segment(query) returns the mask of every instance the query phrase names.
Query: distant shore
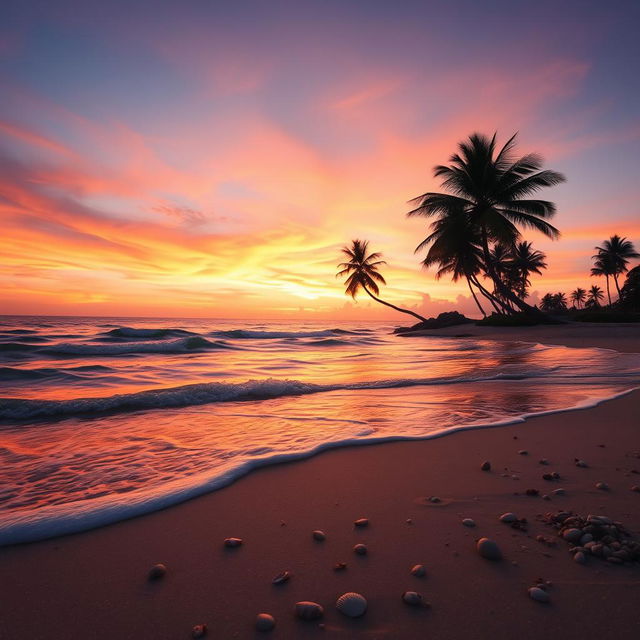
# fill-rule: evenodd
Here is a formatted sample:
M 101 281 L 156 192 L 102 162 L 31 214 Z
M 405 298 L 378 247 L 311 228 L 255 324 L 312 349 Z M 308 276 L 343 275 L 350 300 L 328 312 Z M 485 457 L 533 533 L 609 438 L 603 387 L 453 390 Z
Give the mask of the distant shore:
M 460 639 L 561 637 L 565 639 L 602 637 L 628 640 L 639 637 L 640 564 L 616 566 L 593 557 L 585 566 L 574 563 L 566 545 L 540 517 L 545 512 L 561 510 L 607 515 L 640 536 L 640 493 L 629 490 L 640 483 L 639 390 L 596 407 L 537 417 L 518 425 L 460 432 L 433 440 L 335 449 L 307 460 L 260 469 L 227 488 L 159 512 L 78 535 L 0 549 L 1 597 L 0 638 L 187 639 L 194 625 L 207 623 L 209 638 L 417 638 Z M 424 332 L 434 336 L 471 334 L 474 338 L 524 341 L 640 352 L 640 327 L 619 325 L 560 325 L 512 329 L 466 326 Z M 364 617 L 350 620 L 335 610 L 335 598 L 347 591 L 361 592 L 370 604 Z M 293 617 L 294 602 L 313 600 L 325 606 L 324 629 Z M 477 556 L 474 542 L 483 535 L 497 541 L 505 560 L 494 563 Z M 550 581 L 550 605 L 533 602 L 526 592 L 540 578 Z M 268 635 L 254 631 L 255 616 L 262 611 L 276 616 L 276 628 Z M 432 607 L 414 609 L 402 603 L 401 594 L 408 589 L 421 592 Z M 529 522 L 526 532 L 498 522 L 500 514 L 510 511 Z M 147 570 L 159 561 L 169 569 L 162 581 L 147 582 Z M 294 574 L 290 582 L 273 586 L 270 579 L 286 568 Z M 223 540 L 231 535 L 244 539 L 241 548 L 224 549 Z M 365 557 L 353 554 L 352 546 L 364 542 L 370 551 Z M 361 516 L 371 519 L 368 528 L 354 528 L 352 522 Z M 426 577 L 411 576 L 410 567 L 425 564 Z M 311 539 L 315 528 L 327 532 L 323 543 Z M 559 472 L 560 480 L 544 481 L 543 472 Z M 538 534 L 557 541 L 552 547 L 535 540 Z M 483 460 L 491 461 L 491 472 L 479 469 Z M 463 527 L 463 518 L 473 518 L 476 527 Z M 575 467 L 574 458 L 585 459 L 588 467 Z M 336 562 L 348 563 L 342 572 L 332 569 Z M 538 496 L 526 496 L 526 489 L 538 489 Z M 610 490 L 596 489 L 597 482 L 605 482 Z M 566 495 L 551 493 L 561 487 Z

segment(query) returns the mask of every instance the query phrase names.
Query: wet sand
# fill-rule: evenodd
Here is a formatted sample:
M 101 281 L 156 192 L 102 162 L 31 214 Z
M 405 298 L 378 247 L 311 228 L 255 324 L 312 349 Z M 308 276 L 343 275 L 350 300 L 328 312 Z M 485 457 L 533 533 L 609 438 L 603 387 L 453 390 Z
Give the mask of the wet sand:
M 307 460 L 263 468 L 220 491 L 156 513 L 81 534 L 0 549 L 0 638 L 188 639 L 195 624 L 207 623 L 209 638 L 452 638 L 640 638 L 640 564 L 615 566 L 594 557 L 584 566 L 574 563 L 565 542 L 550 547 L 535 541 L 538 534 L 554 537 L 553 530 L 540 519 L 541 514 L 562 509 L 609 516 L 640 536 L 640 495 L 629 488 L 640 483 L 640 390 L 596 407 L 538 417 L 517 425 L 462 432 L 430 441 L 390 443 L 332 450 Z M 611 334 L 611 327 L 588 327 L 582 337 L 563 335 L 564 326 L 517 330 L 528 339 L 555 344 L 584 341 L 584 345 L 640 352 L 637 331 L 625 339 Z M 350 620 L 335 610 L 335 599 L 347 590 L 364 594 L 370 606 L 361 619 Z M 325 606 L 324 627 L 294 618 L 294 603 L 309 599 Z M 493 563 L 478 556 L 474 541 L 483 535 L 497 541 L 505 560 Z M 549 605 L 530 600 L 526 590 L 540 578 L 551 581 Z M 255 615 L 265 611 L 276 617 L 276 628 L 266 635 L 254 631 Z M 432 607 L 411 609 L 400 600 L 404 590 L 419 591 Z M 529 522 L 527 532 L 515 530 L 497 519 L 508 510 Z M 152 583 L 146 579 L 149 568 L 158 561 L 168 565 L 166 578 Z M 530 487 L 545 493 L 562 486 L 567 492 L 548 501 L 524 494 Z M 294 574 L 288 584 L 273 586 L 270 579 L 285 568 Z M 224 549 L 223 539 L 237 535 L 245 542 L 238 549 Z M 420 562 L 428 568 L 425 578 L 412 577 L 409 569 Z M 351 548 L 360 541 L 368 546 L 368 556 L 356 556 Z M 370 526 L 360 530 L 352 525 L 358 517 L 370 518 Z M 326 541 L 316 542 L 310 533 L 316 528 L 326 531 Z M 556 471 L 561 481 L 544 481 L 541 474 Z M 462 526 L 462 518 L 474 518 L 476 528 Z M 594 488 L 599 480 L 609 484 L 609 492 Z M 574 457 L 586 460 L 588 468 L 575 467 Z M 480 470 L 482 461 L 491 460 L 491 472 Z M 462 327 L 451 333 L 469 333 L 479 328 Z M 333 565 L 343 560 L 346 570 L 334 572 Z M 539 465 L 539 458 L 549 458 L 549 466 Z

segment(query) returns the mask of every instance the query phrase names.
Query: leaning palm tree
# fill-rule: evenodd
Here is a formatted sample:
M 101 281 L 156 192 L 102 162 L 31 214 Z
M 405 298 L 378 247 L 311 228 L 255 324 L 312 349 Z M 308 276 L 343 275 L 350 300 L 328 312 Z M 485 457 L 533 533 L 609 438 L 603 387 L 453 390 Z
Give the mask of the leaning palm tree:
M 621 299 L 621 292 L 618 281 L 618 275 L 625 273 L 628 269 L 629 260 L 635 258 L 640 258 L 640 253 L 636 252 L 632 242 L 625 238 L 621 238 L 616 234 L 608 240 L 605 240 L 602 247 L 595 247 L 598 252 L 598 256 L 605 255 L 610 266 L 610 274 L 613 278 L 619 299 Z
M 532 273 L 541 274 L 543 269 L 547 267 L 546 256 L 543 252 L 536 250 L 532 250 L 532 242 L 523 241 L 516 244 L 511 251 L 511 265 L 517 276 L 517 291 L 519 296 L 523 299 L 528 295 L 527 290 L 530 285 L 529 276 Z
M 593 285 L 590 289 L 587 296 L 587 300 L 585 306 L 594 307 L 600 307 L 600 301 L 604 299 L 604 295 L 601 288 L 597 285 Z
M 490 138 L 474 132 L 467 141 L 459 143 L 459 152 L 451 156 L 449 166 L 435 166 L 434 175 L 442 179 L 442 186 L 448 193 L 427 192 L 411 200 L 416 207 L 407 214 L 439 219 L 463 209 L 480 235 L 486 271 L 500 295 L 522 310 L 535 313 L 535 308 L 528 305 L 503 283 L 491 263 L 491 244 L 504 243 L 511 246 L 521 237 L 518 227 L 532 228 L 555 240 L 560 234 L 547 220 L 555 214 L 555 206 L 552 202 L 527 198 L 542 188 L 557 185 L 566 179 L 558 172 L 542 169 L 543 159 L 536 154 L 529 154 L 517 159 L 512 156 L 516 135 L 512 136 L 499 151 L 496 146 L 496 135 Z
M 361 288 L 374 300 L 397 311 L 411 315 L 422 321 L 427 321 L 424 317 L 412 311 L 398 307 L 379 298 L 379 288 L 377 283 L 386 284 L 384 277 L 379 272 L 379 266 L 386 264 L 382 259 L 382 254 L 377 252 L 368 254 L 368 241 L 352 240 L 351 245 L 342 248 L 342 252 L 348 258 L 348 262 L 338 264 L 339 271 L 335 277 L 340 277 L 349 274 L 345 282 L 347 292 L 354 300 Z
M 591 276 L 605 276 L 606 280 L 606 288 L 608 301 L 608 305 L 611 306 L 612 302 L 610 293 L 609 278 L 613 273 L 614 269 L 613 262 L 610 256 L 602 251 L 591 257 L 594 261 L 594 267 L 591 268 Z
M 587 293 L 585 289 L 578 287 L 570 295 L 571 300 L 579 309 L 586 299 Z

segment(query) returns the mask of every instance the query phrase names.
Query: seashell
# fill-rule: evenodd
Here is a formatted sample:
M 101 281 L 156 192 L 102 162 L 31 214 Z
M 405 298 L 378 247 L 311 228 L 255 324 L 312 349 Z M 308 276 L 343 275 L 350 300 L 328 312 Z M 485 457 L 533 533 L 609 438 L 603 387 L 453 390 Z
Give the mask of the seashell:
M 192 628 L 192 638 L 196 639 L 204 637 L 207 633 L 207 625 L 205 624 L 199 624 L 201 625 L 197 625 Z
M 424 603 L 423 597 L 420 593 L 413 591 L 405 591 L 402 595 L 402 600 L 407 604 L 411 606 L 422 606 Z
M 161 563 L 153 565 L 148 574 L 148 580 L 156 580 L 160 579 L 164 577 L 167 571 L 167 567 Z
M 287 570 L 285 570 L 275 576 L 272 580 L 272 584 L 277 585 L 283 584 L 288 581 L 291 577 L 293 575 Z
M 312 533 L 313 538 L 318 541 L 324 541 L 326 538 L 326 534 L 321 530 L 314 530 Z
M 504 523 L 510 523 L 514 522 L 518 519 L 516 515 L 512 512 L 508 512 L 503 514 L 499 517 L 500 521 Z
M 584 468 L 588 467 L 587 463 L 583 460 L 579 459 L 576 459 L 575 462 L 575 466 L 579 467 Z
M 347 568 L 347 563 L 343 562 L 338 562 L 333 566 L 334 571 L 339 571 L 343 570 Z
M 539 460 L 539 464 L 543 465 L 547 465 L 549 464 L 549 460 L 545 458 L 543 458 Z
M 466 518 L 462 520 L 462 524 L 467 527 L 475 527 L 476 525 L 475 521 L 473 519 L 469 518 Z
M 362 616 L 367 611 L 367 600 L 360 594 L 353 592 L 348 592 L 339 597 L 336 602 L 336 608 L 346 616 L 354 618 Z
M 241 538 L 230 537 L 225 539 L 224 542 L 225 547 L 231 548 L 235 548 L 241 546 L 243 542 Z
M 354 546 L 353 549 L 354 552 L 359 555 L 367 555 L 368 551 L 368 550 L 365 544 L 359 543 Z
M 544 590 L 539 587 L 532 587 L 528 589 L 529 597 L 532 599 L 542 603 L 548 603 L 550 600 L 549 594 Z
M 607 483 L 603 482 L 600 481 L 595 484 L 595 487 L 598 489 L 606 491 L 610 489 L 609 485 Z
M 478 552 L 483 558 L 495 561 L 502 560 L 502 554 L 497 544 L 492 540 L 485 537 L 478 540 L 476 548 Z
M 360 518 L 354 521 L 354 526 L 357 527 L 367 527 L 369 524 L 369 520 L 366 518 Z
M 296 603 L 295 608 L 295 613 L 298 618 L 305 620 L 314 620 L 322 617 L 324 613 L 323 607 L 317 603 L 309 601 L 301 601 Z
M 272 615 L 265 613 L 259 613 L 256 618 L 256 630 L 264 632 L 271 631 L 275 626 L 275 619 Z
M 410 573 L 414 576 L 418 577 L 422 577 L 426 575 L 426 570 L 425 566 L 421 564 L 416 564 L 418 565 L 414 565 L 410 571 Z
M 518 453 L 520 455 L 528 455 L 529 452 L 527 450 L 521 449 L 523 450 L 519 450 Z
M 566 491 L 562 488 L 557 488 L 559 489 L 555 489 L 552 493 L 555 495 L 565 495 Z
M 481 470 L 486 471 L 490 471 L 491 469 L 491 465 L 490 461 L 484 461 L 481 466 Z
M 431 503 L 439 503 L 441 502 L 441 498 L 437 496 L 432 496 L 428 498 Z

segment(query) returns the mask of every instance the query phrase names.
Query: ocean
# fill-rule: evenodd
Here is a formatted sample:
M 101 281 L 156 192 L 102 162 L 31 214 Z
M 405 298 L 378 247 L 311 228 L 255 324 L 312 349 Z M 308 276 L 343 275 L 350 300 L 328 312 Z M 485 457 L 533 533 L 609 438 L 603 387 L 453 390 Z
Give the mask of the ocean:
M 408 338 L 394 335 L 391 323 L 258 323 L 225 320 L 1 316 L 0 321 L 0 544 L 24 542 L 92 528 L 156 510 L 226 485 L 259 466 L 305 457 L 331 447 L 395 440 L 435 438 L 456 430 L 514 423 L 532 415 L 590 406 L 640 386 L 640 356 L 599 349 L 579 349 L 530 343 L 435 337 Z

